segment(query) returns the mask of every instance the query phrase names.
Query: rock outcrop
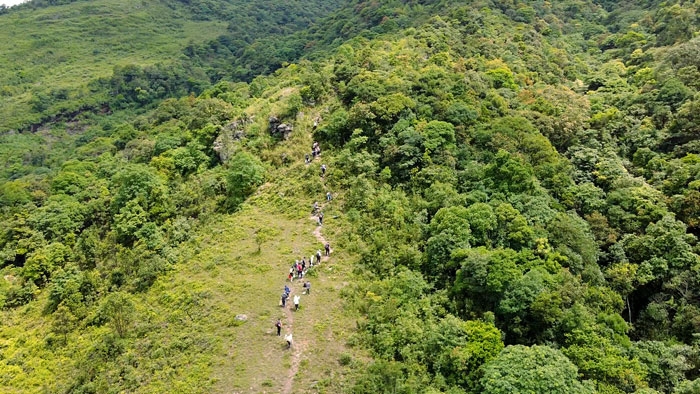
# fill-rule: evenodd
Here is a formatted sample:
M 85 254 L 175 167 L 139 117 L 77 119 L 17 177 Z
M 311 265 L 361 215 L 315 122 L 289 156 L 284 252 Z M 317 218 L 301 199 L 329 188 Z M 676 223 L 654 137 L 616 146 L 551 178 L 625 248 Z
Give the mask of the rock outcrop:
M 275 137 L 280 137 L 286 140 L 289 136 L 293 130 L 292 126 L 285 123 L 281 123 L 281 121 L 275 116 L 271 116 L 269 119 L 269 130 L 271 135 Z
M 245 127 L 254 121 L 252 118 L 240 118 L 224 126 L 213 144 L 212 149 L 218 154 L 219 158 L 222 162 L 226 162 L 231 157 L 235 143 L 245 138 Z

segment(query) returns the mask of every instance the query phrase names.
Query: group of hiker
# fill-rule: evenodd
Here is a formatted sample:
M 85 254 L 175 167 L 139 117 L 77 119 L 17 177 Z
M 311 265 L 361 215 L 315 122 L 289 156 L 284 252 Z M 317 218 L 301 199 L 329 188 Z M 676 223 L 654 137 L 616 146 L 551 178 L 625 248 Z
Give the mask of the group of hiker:
M 293 282 L 294 278 L 303 279 L 308 269 L 315 265 L 320 264 L 321 260 L 321 251 L 317 250 L 316 254 L 311 256 L 308 260 L 308 265 L 306 257 L 304 257 L 300 260 L 295 260 L 290 269 L 287 279 L 291 282 Z
M 290 283 L 293 283 L 295 278 L 299 280 L 303 280 L 309 269 L 321 263 L 322 259 L 322 251 L 319 249 L 307 259 L 305 255 L 299 260 L 295 260 L 291 266 L 287 278 Z M 283 292 L 281 296 L 281 307 L 285 308 L 288 301 L 291 295 L 292 290 L 289 285 L 285 284 Z M 323 213 L 318 202 L 314 202 L 311 214 L 316 215 L 319 226 L 323 224 Z M 312 146 L 312 152 L 311 154 L 314 159 L 321 154 L 320 145 L 315 141 Z M 303 281 L 303 294 L 310 294 L 312 284 L 308 281 Z M 295 311 L 298 311 L 301 298 L 297 293 L 292 298 Z M 283 337 L 287 343 L 287 349 L 291 348 L 292 344 L 292 333 L 290 332 Z M 281 336 L 282 326 L 282 320 L 278 318 L 275 325 L 277 330 L 277 336 Z M 325 256 L 330 256 L 330 245 L 327 241 L 324 246 Z M 322 164 L 320 168 L 321 170 L 321 177 L 324 177 L 327 170 L 326 164 Z M 309 164 L 312 159 L 309 154 L 306 154 L 304 163 Z M 326 201 L 330 202 L 333 196 L 330 192 L 326 192 Z M 314 129 L 317 125 L 317 119 L 314 124 Z
M 310 164 L 315 158 L 320 156 L 321 150 L 320 146 L 318 142 L 314 142 L 312 146 L 312 150 L 311 154 L 306 154 L 305 157 L 305 164 Z M 320 169 L 320 173 L 321 177 L 325 177 L 325 174 L 327 170 L 327 168 L 326 164 L 321 164 Z
M 292 284 L 295 278 L 302 280 L 310 268 L 320 264 L 323 256 L 320 249 L 309 257 L 308 264 L 305 256 L 300 260 L 296 260 L 292 265 L 288 277 L 289 282 Z M 292 290 L 288 284 L 285 284 L 283 292 L 281 296 L 281 307 L 285 308 L 287 306 L 287 302 L 290 298 Z M 301 295 L 295 294 L 292 298 L 294 311 L 298 311 L 300 306 Z M 302 294 L 310 294 L 311 288 L 311 284 L 308 280 L 303 282 L 303 290 Z M 277 332 L 277 336 L 281 336 L 282 323 L 279 318 L 276 323 Z M 287 347 L 290 348 L 292 344 L 292 334 L 290 333 L 285 336 Z M 324 246 L 325 256 L 330 256 L 330 244 L 326 242 Z
M 310 268 L 321 263 L 322 257 L 322 253 L 320 249 L 308 259 L 308 266 L 305 255 L 301 260 L 297 260 L 293 263 L 288 276 L 289 283 L 293 283 L 295 277 L 299 279 L 303 279 L 309 268 Z M 281 296 L 281 307 L 285 308 L 290 297 L 292 290 L 288 284 L 285 284 L 283 292 Z M 296 294 L 292 298 L 295 312 L 299 310 L 301 297 L 300 295 Z M 302 286 L 304 290 L 303 290 L 302 294 L 310 294 L 311 289 L 311 285 L 310 281 L 304 281 Z M 281 336 L 282 324 L 281 320 L 279 318 L 275 325 L 277 329 L 277 336 Z M 287 348 L 290 348 L 292 344 L 292 334 L 288 333 L 285 337 L 285 341 L 287 342 Z M 329 256 L 330 252 L 330 244 L 327 242 L 324 246 L 326 256 Z
M 291 332 L 284 336 L 287 343 L 287 348 L 290 348 L 293 340 L 292 334 Z M 275 325 L 277 329 L 277 336 L 281 336 L 281 334 L 282 324 L 281 319 L 277 319 L 277 321 Z
M 291 289 L 286 285 L 285 284 L 284 291 L 282 294 L 281 301 L 281 305 L 282 307 L 286 307 L 286 303 L 288 298 L 289 298 L 291 291 Z M 295 295 L 293 299 L 294 306 L 297 311 L 299 307 L 300 297 L 299 295 Z M 306 281 L 303 286 L 306 290 L 307 288 L 310 294 L 310 282 Z M 279 336 L 279 331 L 278 334 Z
M 285 284 L 284 291 L 282 295 L 281 302 L 282 307 L 286 307 L 286 302 L 289 297 L 291 293 L 290 287 Z M 275 325 L 277 330 L 277 336 L 281 336 L 282 324 L 281 319 L 278 318 Z M 285 336 L 285 340 L 287 343 L 287 348 L 291 348 L 292 342 L 292 333 L 290 332 Z M 300 296 L 298 295 L 294 295 L 293 300 L 295 310 L 299 310 Z M 310 289 L 310 282 L 306 282 L 303 287 Z
M 321 151 L 321 150 L 320 146 L 318 142 L 314 142 L 312 145 L 312 150 L 310 154 L 307 153 L 305 156 L 305 163 L 308 164 L 312 162 L 316 157 L 320 157 Z
M 308 267 L 306 261 L 306 257 L 302 257 L 301 261 L 296 260 L 290 269 L 288 280 L 293 283 L 295 276 L 299 279 L 303 279 L 308 269 L 321 263 L 322 259 L 322 255 L 321 250 L 317 250 L 315 254 L 310 257 Z M 281 296 L 281 307 L 285 308 L 292 291 L 289 285 L 285 284 L 283 292 Z M 298 312 L 300 303 L 301 296 L 296 293 L 293 297 L 294 310 Z M 305 281 L 302 286 L 304 290 L 303 290 L 302 294 L 310 294 L 311 288 L 311 284 L 309 281 Z M 285 341 L 287 342 L 287 348 L 291 348 L 292 344 L 292 334 L 288 333 L 285 337 Z M 276 323 L 277 332 L 277 336 L 281 336 L 282 323 L 279 318 Z M 330 256 L 330 244 L 326 242 L 324 246 L 325 256 Z
M 312 214 L 316 216 L 318 225 L 323 225 L 323 221 L 324 215 L 320 208 L 318 202 L 314 202 L 312 209 Z M 326 201 L 329 202 L 332 200 L 332 196 L 331 192 L 327 192 L 326 197 Z

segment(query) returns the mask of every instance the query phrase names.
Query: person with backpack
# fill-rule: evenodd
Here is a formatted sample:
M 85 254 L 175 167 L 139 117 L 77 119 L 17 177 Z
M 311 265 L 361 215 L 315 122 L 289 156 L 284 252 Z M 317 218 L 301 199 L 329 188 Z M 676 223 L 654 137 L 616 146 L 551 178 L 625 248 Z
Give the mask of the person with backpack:
M 277 321 L 275 325 L 277 329 L 277 336 L 281 336 L 281 332 L 282 324 L 280 319 L 277 319 Z
M 328 243 L 326 243 L 324 247 L 325 249 L 325 256 L 329 256 L 330 254 L 330 244 Z
M 284 308 L 286 305 L 286 301 L 288 298 L 289 294 L 285 292 L 283 292 L 281 296 L 281 306 Z
M 322 164 L 321 167 L 321 176 L 324 177 L 326 172 L 327 168 L 325 164 Z
M 316 254 L 316 258 L 319 265 L 321 263 L 321 259 L 322 255 L 320 250 L 317 250 Z
M 318 224 L 321 225 L 323 224 L 323 219 L 324 215 L 323 212 L 320 212 L 318 216 Z
M 293 340 L 291 332 L 285 336 L 285 339 L 287 343 L 287 349 L 290 349 L 292 345 Z

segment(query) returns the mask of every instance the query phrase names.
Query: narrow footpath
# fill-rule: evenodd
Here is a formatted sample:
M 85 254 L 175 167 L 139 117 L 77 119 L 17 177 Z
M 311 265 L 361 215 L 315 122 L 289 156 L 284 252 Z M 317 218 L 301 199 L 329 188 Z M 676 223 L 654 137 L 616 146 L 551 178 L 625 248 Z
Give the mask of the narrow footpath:
M 298 372 L 301 359 L 304 352 L 308 344 L 306 340 L 297 341 L 295 337 L 292 346 L 292 351 L 291 364 L 288 375 L 283 386 L 282 391 L 283 394 L 291 394 L 293 386 L 294 379 Z M 294 314 L 291 307 L 285 309 L 287 330 L 294 333 Z M 322 227 L 321 225 L 317 225 L 312 233 L 317 240 L 324 246 L 327 242 L 327 241 L 321 232 Z M 322 252 L 321 263 L 327 262 L 330 258 L 329 256 L 325 256 Z M 314 215 L 310 215 L 309 219 L 317 224 L 318 218 Z M 321 209 L 326 205 L 324 204 Z

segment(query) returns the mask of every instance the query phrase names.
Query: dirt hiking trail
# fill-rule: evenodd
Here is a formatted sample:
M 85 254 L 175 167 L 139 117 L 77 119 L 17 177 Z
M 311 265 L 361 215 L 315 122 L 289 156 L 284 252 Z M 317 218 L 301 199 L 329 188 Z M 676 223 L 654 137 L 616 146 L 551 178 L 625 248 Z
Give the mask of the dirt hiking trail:
M 288 375 L 284 383 L 282 390 L 282 394 L 291 394 L 292 392 L 294 379 L 298 372 L 302 356 L 308 345 L 308 341 L 304 340 L 297 341 L 297 339 L 293 337 L 291 364 Z M 291 307 L 285 308 L 287 327 L 288 332 L 294 332 L 294 313 Z M 327 241 L 321 232 L 322 226 L 318 224 L 313 231 L 314 236 L 322 245 L 326 245 Z M 321 262 L 327 262 L 331 258 L 323 253 L 322 254 Z M 317 223 L 317 217 L 313 215 L 308 218 Z

